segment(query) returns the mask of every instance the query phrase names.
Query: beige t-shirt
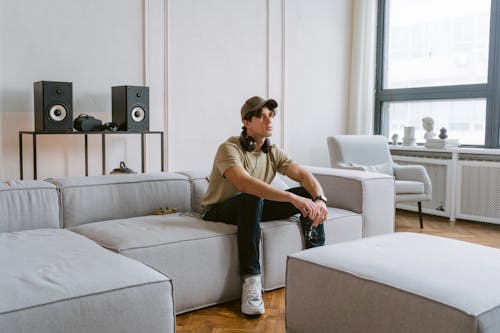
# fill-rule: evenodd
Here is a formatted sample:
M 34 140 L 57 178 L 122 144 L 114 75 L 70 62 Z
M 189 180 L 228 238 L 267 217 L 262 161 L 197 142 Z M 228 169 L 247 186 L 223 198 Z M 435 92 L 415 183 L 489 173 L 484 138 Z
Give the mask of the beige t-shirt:
M 293 163 L 292 159 L 288 156 L 277 146 L 273 144 L 269 153 L 244 151 L 240 144 L 238 135 L 230 138 L 220 145 L 214 159 L 213 167 L 211 172 L 209 186 L 201 205 L 205 208 L 216 203 L 223 201 L 239 193 L 235 187 L 223 176 L 226 170 L 234 166 L 241 166 L 248 172 L 250 176 L 254 177 L 269 184 L 271 183 L 277 172 L 282 173 Z

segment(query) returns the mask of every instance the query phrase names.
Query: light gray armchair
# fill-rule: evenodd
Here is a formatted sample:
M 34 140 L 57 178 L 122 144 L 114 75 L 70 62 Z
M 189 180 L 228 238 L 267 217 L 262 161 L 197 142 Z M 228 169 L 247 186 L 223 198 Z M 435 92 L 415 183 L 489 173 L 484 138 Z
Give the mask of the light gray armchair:
M 387 138 L 381 135 L 335 135 L 327 138 L 329 153 L 332 167 L 336 168 L 362 170 L 383 173 L 391 175 L 395 178 L 395 202 L 417 202 L 419 215 L 420 227 L 423 228 L 422 209 L 421 202 L 431 200 L 432 194 L 432 188 L 430 179 L 425 168 L 420 165 L 399 165 L 393 162 L 390 153 Z

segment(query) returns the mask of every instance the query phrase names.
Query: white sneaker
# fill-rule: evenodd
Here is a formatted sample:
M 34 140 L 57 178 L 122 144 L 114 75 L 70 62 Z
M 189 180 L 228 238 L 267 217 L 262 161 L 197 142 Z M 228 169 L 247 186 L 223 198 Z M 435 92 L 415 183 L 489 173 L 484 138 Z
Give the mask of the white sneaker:
M 249 315 L 260 315 L 265 313 L 264 303 L 262 298 L 262 294 L 261 279 L 259 274 L 258 275 L 245 278 L 243 283 L 242 290 L 242 298 L 241 296 L 242 304 L 241 309 L 244 314 Z

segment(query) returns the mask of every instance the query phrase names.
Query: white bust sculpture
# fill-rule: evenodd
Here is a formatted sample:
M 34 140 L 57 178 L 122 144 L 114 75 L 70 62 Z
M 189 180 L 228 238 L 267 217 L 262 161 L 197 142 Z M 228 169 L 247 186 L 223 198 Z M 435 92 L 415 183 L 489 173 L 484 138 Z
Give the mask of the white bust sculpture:
M 423 127 L 426 131 L 426 133 L 424 135 L 424 139 L 429 140 L 429 139 L 433 139 L 436 137 L 436 133 L 433 132 L 434 126 L 434 122 L 433 118 L 429 117 L 424 117 L 422 120 Z

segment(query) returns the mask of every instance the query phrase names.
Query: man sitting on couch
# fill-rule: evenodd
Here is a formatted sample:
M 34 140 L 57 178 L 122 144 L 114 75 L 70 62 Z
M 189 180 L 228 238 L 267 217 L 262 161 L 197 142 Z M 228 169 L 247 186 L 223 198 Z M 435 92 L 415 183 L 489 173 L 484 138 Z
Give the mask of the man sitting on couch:
M 259 261 L 260 223 L 266 221 L 287 218 L 298 213 L 302 214 L 300 219 L 307 248 L 323 245 L 325 240 L 323 224 L 327 217 L 326 199 L 320 184 L 311 173 L 293 161 L 278 147 L 270 144 L 269 138 L 272 134 L 272 124 L 277 104 L 276 100 L 255 96 L 248 99 L 241 108 L 241 118 L 244 126 L 240 136 L 231 137 L 221 144 L 215 156 L 208 189 L 202 203 L 204 210 L 203 218 L 208 221 L 220 221 L 238 226 L 238 243 L 240 270 L 243 279 L 242 294 L 242 312 L 251 316 L 265 313 L 261 292 L 261 274 Z M 277 171 L 298 182 L 303 186 L 283 191 L 269 185 L 275 176 Z

